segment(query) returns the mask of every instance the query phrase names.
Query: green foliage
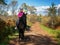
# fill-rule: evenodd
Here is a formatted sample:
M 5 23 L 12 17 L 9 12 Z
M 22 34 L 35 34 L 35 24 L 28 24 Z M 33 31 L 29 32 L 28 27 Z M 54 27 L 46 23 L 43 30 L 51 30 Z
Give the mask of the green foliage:
M 41 24 L 40 27 L 41 25 L 41 29 L 42 28 L 48 32 L 50 34 L 52 34 L 56 36 L 59 32 L 60 34 L 60 30 L 55 30 L 47 27 Z
M 52 17 L 55 17 L 56 15 L 56 8 L 54 3 L 53 2 L 48 10 L 48 15 Z
M 42 18 L 41 13 L 38 17 L 37 15 L 37 20 L 38 22 L 42 22 Z
M 31 14 L 35 14 L 35 12 L 36 8 L 34 6 L 30 6 L 25 3 L 24 2 L 21 6 L 22 8 L 28 11 L 30 11 Z
M 54 37 L 52 38 L 55 38 L 58 42 L 59 45 L 60 45 L 60 30 L 56 30 L 52 29 L 40 24 L 40 27 L 44 30 L 46 31 Z
M 37 20 L 37 15 L 32 15 L 30 18 L 30 22 L 35 23 Z
M 0 0 L 0 4 L 4 4 L 7 5 L 5 2 L 5 0 Z
M 55 28 L 55 26 L 58 22 L 57 21 L 57 17 L 56 13 L 57 11 L 56 7 L 54 3 L 52 3 L 52 4 L 48 10 L 48 16 L 50 16 L 51 17 L 48 23 L 48 26 L 52 27 L 50 28 Z
M 13 26 L 6 25 L 6 22 L 0 18 L 0 43 L 4 41 L 5 41 L 5 40 L 8 36 L 13 34 L 14 32 L 15 34 L 15 30 Z

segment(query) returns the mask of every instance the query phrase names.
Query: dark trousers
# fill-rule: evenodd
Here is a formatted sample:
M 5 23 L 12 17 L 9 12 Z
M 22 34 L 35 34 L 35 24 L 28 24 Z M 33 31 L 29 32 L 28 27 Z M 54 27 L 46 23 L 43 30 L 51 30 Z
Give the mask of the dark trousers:
M 17 26 L 17 27 L 19 31 L 19 39 L 22 38 L 20 39 L 24 39 L 24 35 L 25 29 L 25 24 L 22 18 L 20 18 L 19 21 L 18 25 Z M 22 27 L 22 28 L 21 29 L 21 27 Z
M 22 38 L 20 39 L 24 39 L 24 31 L 25 30 L 21 29 L 19 31 L 19 39 Z

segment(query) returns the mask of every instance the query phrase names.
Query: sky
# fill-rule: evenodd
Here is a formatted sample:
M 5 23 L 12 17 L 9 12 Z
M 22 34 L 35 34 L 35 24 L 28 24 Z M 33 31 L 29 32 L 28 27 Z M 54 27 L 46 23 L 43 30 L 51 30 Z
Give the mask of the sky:
M 37 8 L 37 13 L 42 13 L 40 14 L 46 13 L 46 10 L 44 10 L 50 7 L 52 2 L 54 2 L 58 9 L 60 6 L 60 0 L 17 0 L 18 2 L 18 6 L 16 7 L 20 7 L 22 5 L 20 4 L 26 3 L 26 4 L 31 6 L 35 6 L 36 10 Z M 12 0 L 6 0 L 6 2 L 8 5 L 11 1 Z

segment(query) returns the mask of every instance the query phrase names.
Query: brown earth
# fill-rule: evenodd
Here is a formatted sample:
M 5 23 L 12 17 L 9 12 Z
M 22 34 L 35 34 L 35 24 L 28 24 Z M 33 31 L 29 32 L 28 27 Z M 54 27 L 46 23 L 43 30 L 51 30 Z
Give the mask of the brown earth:
M 55 29 L 60 30 L 60 26 L 59 26 Z
M 56 41 L 52 36 L 53 35 L 47 34 L 49 33 L 45 31 L 38 25 L 40 25 L 39 22 L 37 22 L 33 24 L 30 29 L 32 29 L 28 32 L 25 32 L 25 34 L 26 40 L 24 41 L 19 41 L 18 35 L 14 35 L 17 37 L 12 39 L 11 39 L 8 45 L 58 45 Z

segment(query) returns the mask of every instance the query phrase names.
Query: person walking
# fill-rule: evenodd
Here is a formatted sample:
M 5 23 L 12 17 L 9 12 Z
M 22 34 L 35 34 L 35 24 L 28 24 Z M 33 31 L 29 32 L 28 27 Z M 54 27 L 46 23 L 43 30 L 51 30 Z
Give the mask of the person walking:
M 26 15 L 28 15 L 23 12 L 23 8 L 21 8 L 18 14 L 18 22 L 17 20 L 18 24 L 17 22 L 17 28 L 19 31 L 19 40 L 21 37 L 21 40 L 24 40 L 24 34 L 26 27 L 27 23 L 26 22 Z

